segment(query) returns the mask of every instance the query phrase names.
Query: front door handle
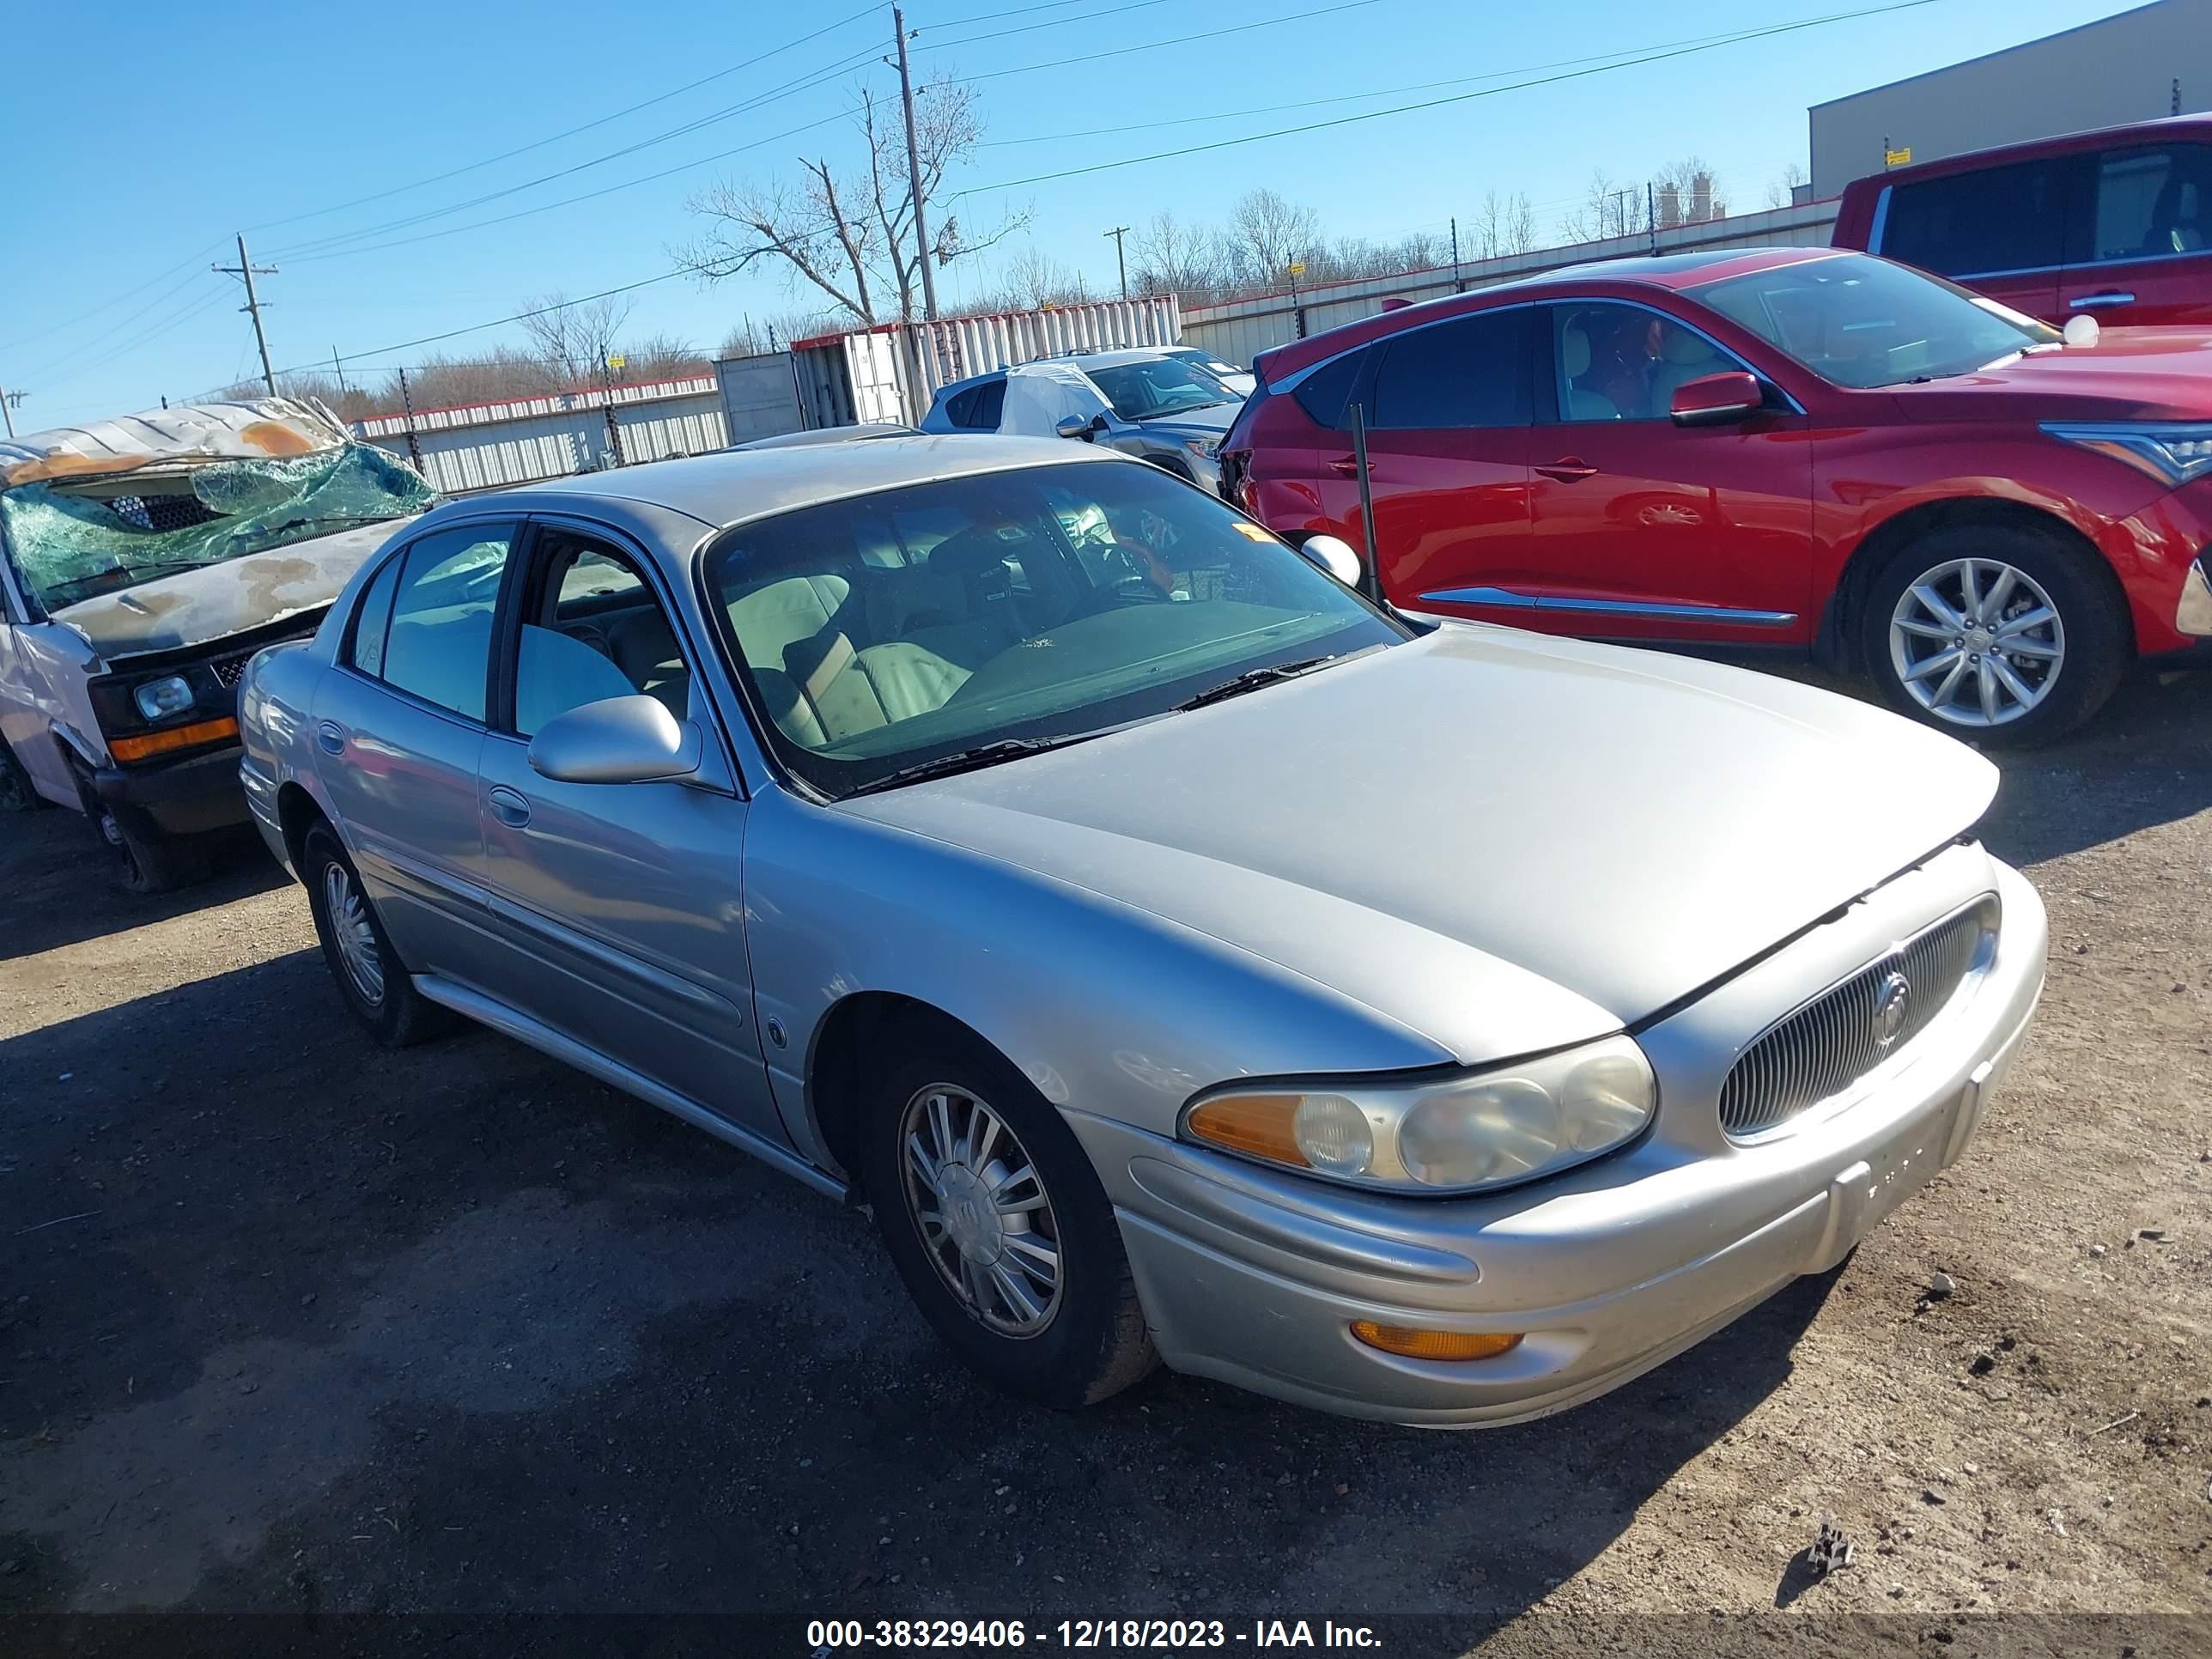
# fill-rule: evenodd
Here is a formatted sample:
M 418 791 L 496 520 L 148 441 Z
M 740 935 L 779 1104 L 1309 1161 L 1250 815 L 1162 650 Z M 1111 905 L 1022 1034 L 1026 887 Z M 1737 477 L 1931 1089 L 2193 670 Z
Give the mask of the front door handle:
M 1576 457 L 1567 457 L 1553 463 L 1535 465 L 1533 470 L 1544 477 L 1563 483 L 1578 482 L 1594 477 L 1599 470 Z
M 502 785 L 491 787 L 488 797 L 492 811 L 500 821 L 509 827 L 520 828 L 527 825 L 531 817 L 531 805 L 526 798 L 510 787 Z
M 342 754 L 345 746 L 346 736 L 344 730 L 336 722 L 325 720 L 319 723 L 317 733 L 318 744 L 328 754 L 337 756 Z
M 1328 465 L 1330 471 L 1339 476 L 1349 477 L 1357 476 L 1359 469 L 1356 456 L 1344 456 L 1329 460 Z M 1371 459 L 1367 465 L 1367 471 L 1371 474 L 1374 466 Z
M 2131 304 L 2136 302 L 2136 296 L 2131 292 L 2109 291 L 2080 296 L 2069 301 L 2069 307 L 2077 310 L 2087 310 Z

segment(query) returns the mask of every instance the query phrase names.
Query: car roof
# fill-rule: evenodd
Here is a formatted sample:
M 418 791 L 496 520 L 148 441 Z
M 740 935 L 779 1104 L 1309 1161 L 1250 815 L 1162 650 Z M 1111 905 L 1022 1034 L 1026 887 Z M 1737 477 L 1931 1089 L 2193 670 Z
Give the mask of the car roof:
M 1166 347 L 1138 347 L 1085 349 L 1055 354 L 1037 361 L 1071 363 L 1083 369 L 1115 367 L 1136 362 L 1161 361 L 1173 355 L 1173 349 Z
M 2185 136 L 2203 138 L 2212 137 L 2212 116 L 2198 113 L 2166 116 L 2125 125 L 2081 130 L 1978 149 L 1874 173 L 1852 180 L 1844 186 L 1846 193 L 1857 194 L 1906 183 L 2002 165 L 2118 145 L 2152 143 Z
M 818 503 L 945 478 L 1040 465 L 1126 460 L 1118 452 L 1058 440 L 963 434 L 881 438 L 870 441 L 730 451 L 625 467 L 519 487 L 457 504 L 479 517 L 483 510 L 519 512 L 568 510 L 640 520 L 672 512 L 706 526 L 722 526 Z
M 1270 386 L 1285 375 L 1407 328 L 1497 307 L 1641 287 L 1679 292 L 1729 277 L 1799 264 L 1856 255 L 1852 250 L 1816 246 L 1765 246 L 1619 258 L 1554 269 L 1456 295 L 1447 295 L 1365 318 L 1261 354 Z

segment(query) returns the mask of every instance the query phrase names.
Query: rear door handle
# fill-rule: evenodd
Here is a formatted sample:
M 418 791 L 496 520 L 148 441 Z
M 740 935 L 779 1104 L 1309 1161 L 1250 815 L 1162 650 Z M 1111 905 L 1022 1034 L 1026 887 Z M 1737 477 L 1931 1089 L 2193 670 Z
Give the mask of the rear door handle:
M 1567 457 L 1550 464 L 1538 465 L 1533 470 L 1544 477 L 1564 483 L 1582 481 L 1595 475 L 1599 469 L 1583 461 L 1579 458 Z
M 2080 296 L 2069 301 L 2069 307 L 2077 310 L 2087 310 L 2135 303 L 2136 297 L 2132 292 L 2110 291 Z
M 1348 477 L 1357 476 L 1359 469 L 1356 456 L 1345 456 L 1332 459 L 1328 464 L 1329 470 L 1339 476 Z M 1367 465 L 1367 471 L 1371 474 L 1374 466 L 1371 459 Z
M 326 753 L 335 756 L 342 754 L 345 746 L 346 736 L 344 730 L 334 721 L 325 720 L 319 723 L 317 733 L 318 744 Z
M 531 805 L 526 798 L 510 787 L 502 785 L 491 787 L 488 797 L 492 811 L 505 825 L 515 828 L 526 827 L 531 817 Z

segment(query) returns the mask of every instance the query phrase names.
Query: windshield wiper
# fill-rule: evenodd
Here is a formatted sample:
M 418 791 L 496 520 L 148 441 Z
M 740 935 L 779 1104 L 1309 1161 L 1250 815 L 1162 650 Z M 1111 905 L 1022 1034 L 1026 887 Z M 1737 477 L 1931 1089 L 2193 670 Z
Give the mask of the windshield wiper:
M 1174 707 L 1176 713 L 1192 710 L 1248 693 L 1282 680 L 1297 677 L 1336 659 L 1335 653 L 1300 660 L 1250 669 L 1199 693 Z
M 1000 739 L 933 757 L 897 769 L 847 792 L 854 795 L 873 793 L 915 782 L 978 769 L 1006 761 L 1086 741 L 1103 732 L 1083 732 L 1051 737 Z

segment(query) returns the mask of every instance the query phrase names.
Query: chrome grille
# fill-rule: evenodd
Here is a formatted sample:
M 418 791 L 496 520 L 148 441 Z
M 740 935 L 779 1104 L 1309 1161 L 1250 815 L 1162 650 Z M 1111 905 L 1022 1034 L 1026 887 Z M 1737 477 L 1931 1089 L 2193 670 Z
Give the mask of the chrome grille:
M 1726 1132 L 1742 1136 L 1772 1128 L 1845 1089 L 1909 1044 L 1942 1011 L 1973 967 L 1985 938 L 1997 929 L 1998 905 L 1992 896 L 1941 921 L 1784 1018 L 1750 1044 L 1732 1068 L 1720 1094 L 1720 1117 Z

